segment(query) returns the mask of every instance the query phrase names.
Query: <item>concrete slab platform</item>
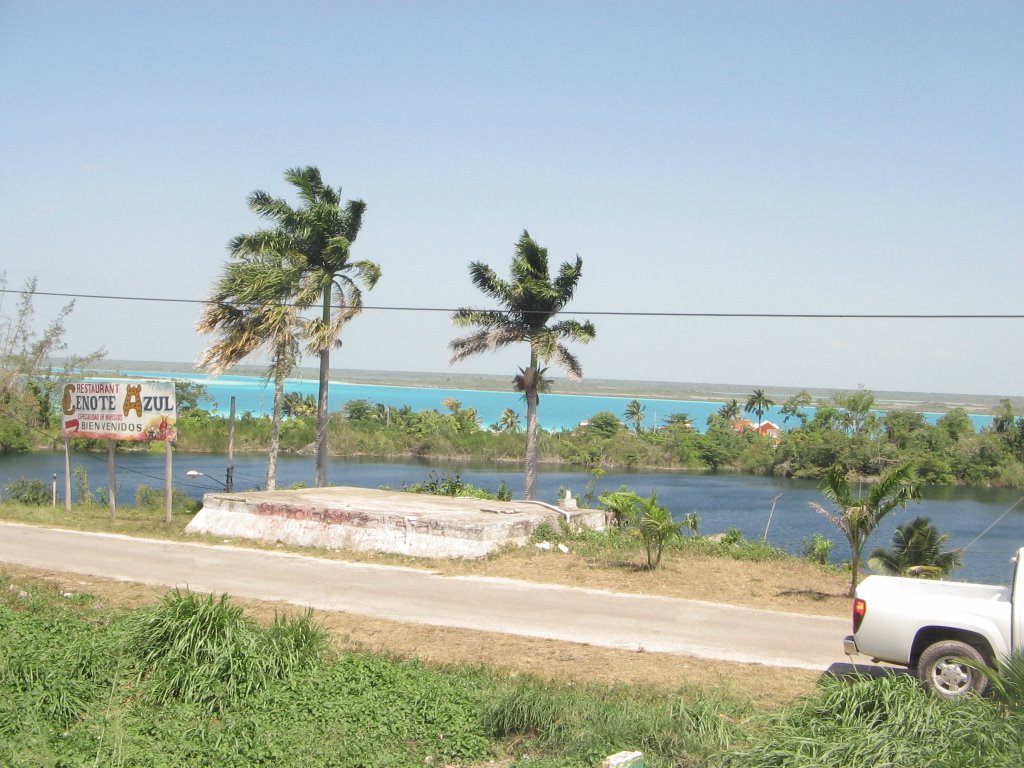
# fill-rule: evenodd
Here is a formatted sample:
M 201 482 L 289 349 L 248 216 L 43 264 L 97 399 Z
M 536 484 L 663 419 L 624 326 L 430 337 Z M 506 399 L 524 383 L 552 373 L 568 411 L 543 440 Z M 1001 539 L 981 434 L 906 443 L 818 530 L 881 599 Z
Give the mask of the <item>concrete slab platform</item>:
M 211 493 L 204 495 L 203 507 L 186 528 L 187 532 L 334 549 L 388 552 L 420 557 L 480 557 L 506 544 L 525 545 L 536 528 L 544 522 L 556 525 L 563 519 L 575 527 L 603 528 L 605 520 L 603 510 L 563 510 L 539 501 L 500 501 L 436 496 L 383 490 L 336 486 L 327 488 L 234 493 Z

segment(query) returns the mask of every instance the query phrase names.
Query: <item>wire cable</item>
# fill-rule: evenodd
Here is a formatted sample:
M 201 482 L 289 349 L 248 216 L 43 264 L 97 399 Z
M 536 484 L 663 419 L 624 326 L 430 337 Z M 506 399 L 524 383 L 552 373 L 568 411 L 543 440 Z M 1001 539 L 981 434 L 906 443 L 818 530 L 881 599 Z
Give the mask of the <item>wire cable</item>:
M 648 317 L 726 319 L 837 319 L 860 320 L 1024 320 L 1024 314 L 1002 313 L 870 313 L 854 312 L 832 313 L 796 312 L 686 312 L 607 310 L 586 311 L 582 310 L 567 310 L 555 314 L 564 315 L 586 315 L 610 317 Z M 20 289 L 0 289 L 2 293 L 25 294 L 63 298 L 203 305 L 218 303 L 208 299 L 195 299 L 164 297 L 153 297 L 32 291 Z M 460 308 L 411 306 L 362 305 L 361 310 L 368 311 L 441 313 L 450 314 L 457 312 Z M 508 315 L 509 309 L 482 310 Z M 312 308 L 304 305 L 284 304 L 304 308 Z
M 972 546 L 985 535 L 1019 505 L 1024 501 L 1024 497 L 1022 497 L 1004 512 L 1003 514 L 987 527 L 967 545 L 962 548 L 960 552 L 964 552 Z

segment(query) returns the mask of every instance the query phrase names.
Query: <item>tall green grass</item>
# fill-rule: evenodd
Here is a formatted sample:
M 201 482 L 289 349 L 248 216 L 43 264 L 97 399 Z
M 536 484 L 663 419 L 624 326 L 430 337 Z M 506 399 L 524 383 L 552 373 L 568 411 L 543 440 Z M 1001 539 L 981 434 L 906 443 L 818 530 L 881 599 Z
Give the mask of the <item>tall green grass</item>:
M 241 607 L 231 605 L 226 593 L 218 598 L 175 590 L 154 607 L 138 611 L 126 621 L 127 647 L 137 661 L 137 678 L 146 682 L 146 694 L 155 704 L 165 704 L 173 700 L 202 705 L 218 710 L 262 691 L 272 682 L 286 679 L 292 673 L 316 664 L 327 647 L 326 633 L 314 625 L 308 612 L 297 620 L 279 616 L 267 631 L 245 616 Z
M 862 678 L 853 680 L 830 677 L 824 679 L 818 694 L 789 707 L 778 716 L 765 719 L 753 737 L 750 748 L 723 758 L 724 765 L 734 768 L 819 768 L 833 765 L 842 768 L 887 768 L 928 766 L 934 768 L 1007 768 L 1024 764 L 1024 718 L 1007 718 L 993 701 L 973 697 L 957 702 L 941 701 L 922 690 L 915 680 L 900 675 L 878 679 Z
M 529 765 L 597 766 L 606 755 L 627 750 L 643 750 L 648 767 L 704 765 L 710 755 L 726 750 L 745 735 L 739 724 L 749 713 L 724 697 L 700 697 L 690 701 L 669 693 L 632 687 L 578 686 L 534 680 L 511 681 L 488 705 L 485 714 L 488 727 L 495 736 L 514 741 L 520 759 L 525 763 L 532 754 Z

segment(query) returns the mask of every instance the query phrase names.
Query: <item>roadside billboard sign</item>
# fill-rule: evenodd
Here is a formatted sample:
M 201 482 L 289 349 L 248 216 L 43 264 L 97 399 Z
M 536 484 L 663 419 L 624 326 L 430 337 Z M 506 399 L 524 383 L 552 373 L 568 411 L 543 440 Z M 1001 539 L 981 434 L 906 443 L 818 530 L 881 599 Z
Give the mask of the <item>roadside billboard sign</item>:
M 69 439 L 97 439 L 139 441 L 174 441 L 176 437 L 176 407 L 174 381 L 111 380 L 101 381 L 91 380 L 64 383 L 61 403 L 62 413 L 62 436 Z

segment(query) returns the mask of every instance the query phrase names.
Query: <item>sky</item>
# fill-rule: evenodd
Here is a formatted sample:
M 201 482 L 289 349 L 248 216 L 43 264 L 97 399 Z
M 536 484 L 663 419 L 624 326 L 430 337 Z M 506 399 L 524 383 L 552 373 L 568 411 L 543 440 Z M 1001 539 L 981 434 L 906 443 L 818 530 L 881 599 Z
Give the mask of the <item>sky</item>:
M 1024 3 L 1019 0 L 802 2 L 406 1 L 354 2 L 0 2 L 0 266 L 13 290 L 35 276 L 40 292 L 202 301 L 228 258 L 227 241 L 263 225 L 245 203 L 257 188 L 297 203 L 283 177 L 286 169 L 314 164 L 345 199 L 363 199 L 368 209 L 352 256 L 379 263 L 383 275 L 331 358 L 336 378 L 347 369 L 510 374 L 529 361 L 525 346 L 449 365 L 452 308 L 494 308 L 469 280 L 468 264 L 479 259 L 507 276 L 515 242 L 525 229 L 548 250 L 552 268 L 581 256 L 584 271 L 570 311 L 597 326 L 593 343 L 573 346 L 587 378 L 1002 395 L 1024 396 L 1023 319 L 878 319 L 682 317 L 680 313 L 1024 315 Z M 103 346 L 112 360 L 195 361 L 210 339 L 194 332 L 200 304 L 79 298 L 67 325 L 68 352 L 81 353 Z M 40 329 L 66 299 L 35 297 Z M 0 314 L 9 314 L 17 296 L 6 294 Z

